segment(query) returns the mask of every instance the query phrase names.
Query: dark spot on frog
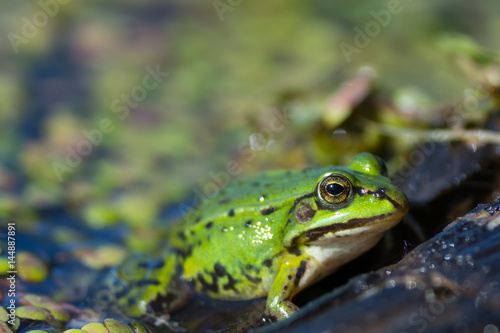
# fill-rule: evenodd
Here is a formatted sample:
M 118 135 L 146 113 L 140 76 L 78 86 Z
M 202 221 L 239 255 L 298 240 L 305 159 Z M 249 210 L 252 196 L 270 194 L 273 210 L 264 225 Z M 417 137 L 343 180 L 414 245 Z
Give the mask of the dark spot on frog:
M 287 276 L 288 280 L 292 280 L 292 276 L 290 275 Z
M 237 282 L 232 276 L 232 275 L 228 273 L 224 266 L 217 262 L 216 264 L 215 262 L 214 269 L 215 275 L 212 274 L 213 279 L 217 280 L 217 277 L 222 277 L 226 276 L 228 280 L 228 281 L 224 286 L 223 284 L 223 289 L 226 290 L 232 289 L 233 291 L 238 292 L 235 287 L 235 283 Z
M 295 277 L 295 281 L 294 282 L 295 286 L 299 286 L 298 285 L 300 281 L 300 280 L 305 272 L 306 266 L 306 261 L 305 260 L 301 261 Z
M 271 267 L 272 265 L 272 259 L 266 259 L 263 263 L 263 265 L 268 266 L 266 267 Z
M 197 245 L 200 246 L 201 246 L 202 243 L 201 240 L 198 240 L 198 241 Z
M 198 216 L 195 220 L 195 222 L 199 222 L 201 220 L 201 216 Z
M 238 291 L 235 287 L 235 283 L 238 282 L 228 273 L 226 273 L 227 279 L 228 277 L 228 281 L 224 286 L 223 284 L 223 288 L 224 290 L 228 290 L 230 289 L 232 290 L 236 293 L 238 293 Z
M 288 219 L 285 226 L 286 227 L 291 223 L 291 219 L 289 217 Z
M 225 268 L 219 263 L 215 263 L 214 268 L 215 273 L 219 276 L 223 276 L 227 274 L 227 272 Z
M 232 208 L 231 208 L 228 213 L 229 216 L 231 217 L 235 215 L 234 209 Z
M 206 230 L 207 229 L 209 229 L 213 226 L 213 222 L 211 221 L 209 222 L 205 225 Z
M 261 215 L 268 215 L 276 211 L 277 209 L 276 207 L 272 206 L 269 207 L 261 210 Z
M 220 199 L 219 204 L 224 204 L 230 202 L 231 200 L 230 198 L 226 198 L 221 200 Z
M 251 270 L 255 272 L 255 273 L 259 273 L 260 271 L 260 269 L 254 265 L 250 264 L 247 264 L 246 267 L 247 270 Z
M 190 232 L 191 235 L 194 235 L 195 233 L 194 229 L 193 231 L 192 229 Z
M 166 311 L 171 310 L 171 305 L 179 299 L 179 294 L 170 291 L 164 296 L 158 293 L 158 296 L 147 305 L 150 306 L 153 311 L 153 313 L 161 313 Z
M 202 291 L 207 291 L 207 290 L 211 291 L 215 293 L 219 291 L 218 290 L 217 277 L 215 273 L 210 273 L 212 281 L 213 282 L 209 283 L 207 281 L 201 272 L 198 272 L 198 280 L 202 286 Z
M 254 220 L 249 220 L 247 221 L 246 221 L 245 225 L 246 227 L 250 227 L 253 221 Z
M 288 289 L 288 285 L 285 285 L 284 288 L 285 291 L 289 290 Z
M 186 240 L 186 236 L 185 236 L 184 232 L 180 231 L 179 233 L 178 231 L 178 236 L 181 240 L 185 241 Z
M 313 209 L 309 203 L 302 203 L 302 204 L 298 206 L 296 210 L 295 215 L 296 220 L 300 223 L 306 223 L 310 221 L 314 216 L 316 212 L 317 211 Z
M 192 254 L 192 245 L 190 245 L 187 249 L 187 250 L 180 249 L 176 249 L 177 254 L 182 258 L 186 258 Z
M 246 273 L 243 273 L 246 279 L 251 282 L 254 283 L 261 283 L 262 281 L 263 280 L 259 277 L 255 277 L 250 275 L 245 272 Z
M 136 284 L 139 287 L 150 285 L 160 285 L 160 281 L 159 280 L 151 279 L 142 279 L 144 280 L 137 281 Z
M 252 186 L 255 187 L 257 187 L 261 184 L 258 182 L 252 182 Z
M 158 269 L 164 267 L 165 263 L 163 259 L 158 259 L 154 261 L 142 262 L 137 264 L 138 267 L 148 269 Z
M 245 278 L 249 281 L 253 283 L 258 283 L 262 282 L 262 279 L 258 276 L 254 276 L 249 274 L 249 271 L 254 271 L 252 272 L 259 275 L 260 269 L 255 266 L 251 264 L 247 264 L 245 267 L 241 266 L 240 265 L 240 269 Z
M 267 187 L 271 186 L 273 184 L 271 183 L 265 183 L 264 186 Z

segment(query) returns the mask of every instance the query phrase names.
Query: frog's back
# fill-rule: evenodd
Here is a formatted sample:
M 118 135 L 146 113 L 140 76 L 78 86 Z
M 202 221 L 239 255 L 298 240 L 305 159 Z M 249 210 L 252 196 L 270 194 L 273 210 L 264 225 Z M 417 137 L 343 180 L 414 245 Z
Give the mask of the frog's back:
M 312 168 L 300 170 L 272 170 L 261 173 L 253 177 L 241 180 L 232 181 L 228 185 L 209 197 L 197 207 L 193 207 L 192 211 L 187 215 L 183 222 L 183 226 L 187 231 L 205 221 L 207 222 L 233 216 L 233 213 L 245 209 L 273 207 L 283 202 L 287 202 L 290 197 L 294 199 L 304 193 L 305 189 L 309 190 L 315 186 L 318 177 L 326 172 L 330 171 L 334 168 L 330 166 L 322 168 Z
M 206 293 L 215 298 L 226 299 L 247 299 L 266 295 L 274 276 L 280 255 L 283 251 L 282 234 L 287 221 L 290 208 L 296 199 L 314 189 L 318 177 L 332 168 L 296 170 L 276 170 L 262 173 L 255 177 L 233 182 L 198 207 L 194 208 L 170 235 L 169 241 L 177 249 L 184 272 L 184 278 L 192 283 L 198 291 Z

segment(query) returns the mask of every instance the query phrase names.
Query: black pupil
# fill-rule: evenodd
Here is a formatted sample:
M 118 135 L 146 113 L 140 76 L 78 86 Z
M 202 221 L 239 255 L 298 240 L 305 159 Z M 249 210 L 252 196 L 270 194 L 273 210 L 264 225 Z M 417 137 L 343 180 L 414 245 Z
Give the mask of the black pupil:
M 344 186 L 341 185 L 337 183 L 331 183 L 326 186 L 326 191 L 330 194 L 334 196 L 341 194 L 344 190 Z

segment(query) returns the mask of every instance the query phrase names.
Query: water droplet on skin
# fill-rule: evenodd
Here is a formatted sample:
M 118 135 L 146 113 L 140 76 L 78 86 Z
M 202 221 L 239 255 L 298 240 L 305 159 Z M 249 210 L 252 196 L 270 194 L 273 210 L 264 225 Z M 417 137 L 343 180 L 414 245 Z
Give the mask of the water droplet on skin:
M 406 282 L 406 288 L 409 290 L 415 289 L 417 287 L 417 283 L 415 281 L 411 280 L 410 280 Z
M 449 252 L 448 254 L 445 254 L 444 259 L 445 260 L 449 260 L 453 257 L 452 256 Z
M 396 281 L 392 279 L 390 280 L 385 283 L 386 288 L 394 288 L 396 285 Z

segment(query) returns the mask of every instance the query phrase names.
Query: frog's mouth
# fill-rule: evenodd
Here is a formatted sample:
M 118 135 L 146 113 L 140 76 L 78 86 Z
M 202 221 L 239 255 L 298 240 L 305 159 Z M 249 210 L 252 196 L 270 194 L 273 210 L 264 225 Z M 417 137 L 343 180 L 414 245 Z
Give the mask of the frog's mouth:
M 305 235 L 307 243 L 318 242 L 333 238 L 344 237 L 363 234 L 376 233 L 381 233 L 389 229 L 395 225 L 400 221 L 404 214 L 399 214 L 396 213 L 392 214 L 382 214 L 377 216 L 373 216 L 369 218 L 355 218 L 343 223 L 330 225 L 309 230 Z

